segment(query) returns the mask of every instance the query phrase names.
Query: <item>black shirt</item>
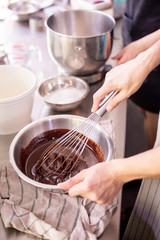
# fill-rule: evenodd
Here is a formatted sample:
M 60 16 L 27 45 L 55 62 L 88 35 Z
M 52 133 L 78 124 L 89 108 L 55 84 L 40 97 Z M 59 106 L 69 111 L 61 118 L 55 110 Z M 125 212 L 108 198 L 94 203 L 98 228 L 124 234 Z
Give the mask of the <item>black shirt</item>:
M 125 46 L 131 42 L 139 39 L 159 29 L 160 29 L 160 0 L 126 0 L 126 8 L 123 16 L 122 29 L 122 33 L 124 44 Z M 136 93 L 131 96 L 131 98 L 136 104 L 144 109 L 155 113 L 159 113 L 160 107 L 160 65 L 150 73 L 140 89 Z

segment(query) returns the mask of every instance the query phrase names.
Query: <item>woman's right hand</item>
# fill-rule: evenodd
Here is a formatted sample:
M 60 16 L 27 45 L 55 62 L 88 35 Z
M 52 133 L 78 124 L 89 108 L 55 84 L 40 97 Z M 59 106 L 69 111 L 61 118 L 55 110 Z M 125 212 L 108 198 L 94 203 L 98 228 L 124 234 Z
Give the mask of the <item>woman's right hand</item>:
M 97 110 L 101 100 L 108 94 L 112 91 L 118 91 L 118 94 L 113 97 L 110 101 L 106 107 L 107 111 L 110 111 L 117 106 L 120 102 L 129 97 L 138 90 L 147 76 L 149 72 L 149 68 L 147 62 L 148 55 L 143 53 L 136 58 L 132 60 L 118 66 L 117 66 L 110 71 L 106 74 L 104 83 L 100 89 L 94 94 L 93 99 L 93 105 L 92 110 L 93 112 Z
M 135 58 L 129 61 L 114 68 L 106 74 L 105 79 L 105 81 L 102 87 L 94 94 L 93 99 L 93 103 L 92 110 L 93 112 L 97 110 L 101 100 L 112 91 L 118 91 L 118 94 L 113 97 L 109 102 L 106 108 L 108 112 L 109 111 L 110 111 L 117 106 L 120 102 L 129 97 L 138 90 L 147 76 L 154 68 L 160 64 L 160 54 L 156 54 L 160 51 L 160 40 L 158 40 L 154 45 L 145 51 L 141 53 Z

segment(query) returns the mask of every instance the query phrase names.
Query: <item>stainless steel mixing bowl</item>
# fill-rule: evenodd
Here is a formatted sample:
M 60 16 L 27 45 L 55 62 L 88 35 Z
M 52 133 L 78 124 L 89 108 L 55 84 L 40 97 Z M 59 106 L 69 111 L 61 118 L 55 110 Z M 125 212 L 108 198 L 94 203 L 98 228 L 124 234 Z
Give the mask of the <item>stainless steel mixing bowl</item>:
M 71 75 L 75 75 L 79 76 L 84 75 L 91 74 L 95 72 L 103 66 L 110 55 L 111 49 L 112 48 L 113 30 L 115 25 L 115 21 L 111 16 L 106 14 L 99 11 L 77 10 L 68 10 L 70 11 L 59 12 L 49 17 L 46 22 L 47 36 L 47 42 L 49 53 L 52 59 L 58 63 L 62 68 L 66 72 Z
M 60 76 L 46 80 L 42 82 L 38 89 L 38 92 L 44 101 L 56 111 L 60 111 L 62 112 L 71 110 L 77 107 L 87 95 L 89 91 L 89 87 L 87 83 L 83 80 L 77 77 L 71 76 Z
M 24 0 L 20 0 L 22 1 L 16 1 L 12 2 L 8 5 L 8 9 L 10 9 L 13 15 L 15 20 L 24 21 L 28 20 L 33 14 L 38 12 L 40 9 L 40 7 L 36 2 L 32 1 Z
M 46 188 L 47 189 L 54 189 L 60 191 L 60 189 L 58 189 L 57 185 L 52 185 L 40 183 L 33 180 L 28 177 L 23 173 L 22 172 L 19 167 L 20 159 L 20 153 L 22 148 L 26 148 L 29 144 L 32 139 L 41 133 L 42 133 L 49 130 L 62 128 L 63 129 L 71 129 L 79 124 L 86 119 L 84 118 L 79 116 L 71 115 L 53 115 L 55 116 L 50 116 L 36 121 L 31 123 L 23 128 L 24 129 L 20 130 L 13 140 L 11 144 L 9 152 L 10 160 L 11 163 L 14 169 L 19 176 L 24 180 L 29 183 L 38 187 Z M 91 136 L 90 138 L 95 141 L 95 142 L 101 146 L 104 154 L 104 159 L 107 161 L 111 160 L 113 156 L 113 146 L 112 141 L 107 132 L 99 125 L 97 125 L 92 132 Z

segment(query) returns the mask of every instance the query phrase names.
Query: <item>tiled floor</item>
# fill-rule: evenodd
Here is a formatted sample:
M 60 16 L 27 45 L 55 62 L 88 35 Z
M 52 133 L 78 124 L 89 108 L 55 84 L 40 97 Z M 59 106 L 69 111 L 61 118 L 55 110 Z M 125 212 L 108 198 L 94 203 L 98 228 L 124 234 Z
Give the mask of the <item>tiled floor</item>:
M 125 157 L 128 157 L 144 151 L 146 150 L 146 144 L 144 132 L 143 127 L 143 120 L 144 120 L 143 116 L 138 110 L 135 104 L 134 104 L 129 100 L 128 99 L 127 110 L 127 116 L 126 137 Z M 134 181 L 124 185 L 122 195 L 122 201 L 121 222 L 121 235 L 120 239 L 122 239 L 123 234 L 134 204 L 139 188 L 140 184 L 140 181 Z

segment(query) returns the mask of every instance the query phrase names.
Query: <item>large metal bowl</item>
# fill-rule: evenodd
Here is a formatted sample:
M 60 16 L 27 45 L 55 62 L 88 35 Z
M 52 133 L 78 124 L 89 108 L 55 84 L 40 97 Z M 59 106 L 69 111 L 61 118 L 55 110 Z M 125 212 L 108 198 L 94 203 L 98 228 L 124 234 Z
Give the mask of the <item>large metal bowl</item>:
M 24 174 L 22 172 L 19 167 L 20 163 L 20 153 L 22 148 L 26 148 L 29 144 L 32 139 L 41 133 L 42 133 L 48 130 L 64 128 L 65 129 L 71 129 L 79 124 L 83 121 L 85 120 L 85 118 L 73 115 L 53 115 L 55 116 L 50 116 L 33 122 L 26 126 L 20 131 L 18 133 L 13 140 L 11 144 L 9 152 L 10 160 L 11 163 L 14 169 L 19 176 L 24 180 L 29 183 L 38 187 L 40 187 L 48 189 L 57 189 L 60 191 L 56 185 L 42 184 L 44 183 L 37 182 L 31 179 Z M 112 141 L 108 134 L 107 133 L 100 125 L 96 125 L 96 126 L 92 132 L 91 137 L 89 137 L 102 147 L 103 152 L 105 161 L 108 161 L 112 159 L 113 155 L 113 146 Z
M 103 66 L 110 55 L 111 50 L 112 46 L 113 34 L 113 30 L 115 25 L 115 21 L 111 16 L 106 14 L 99 11 L 77 10 L 70 10 L 68 11 L 60 12 L 50 16 L 47 20 L 45 25 L 47 30 L 47 42 L 49 53 L 52 59 L 58 63 L 62 68 L 66 72 L 71 75 L 75 75 L 79 76 L 84 75 L 91 74 L 95 72 Z

